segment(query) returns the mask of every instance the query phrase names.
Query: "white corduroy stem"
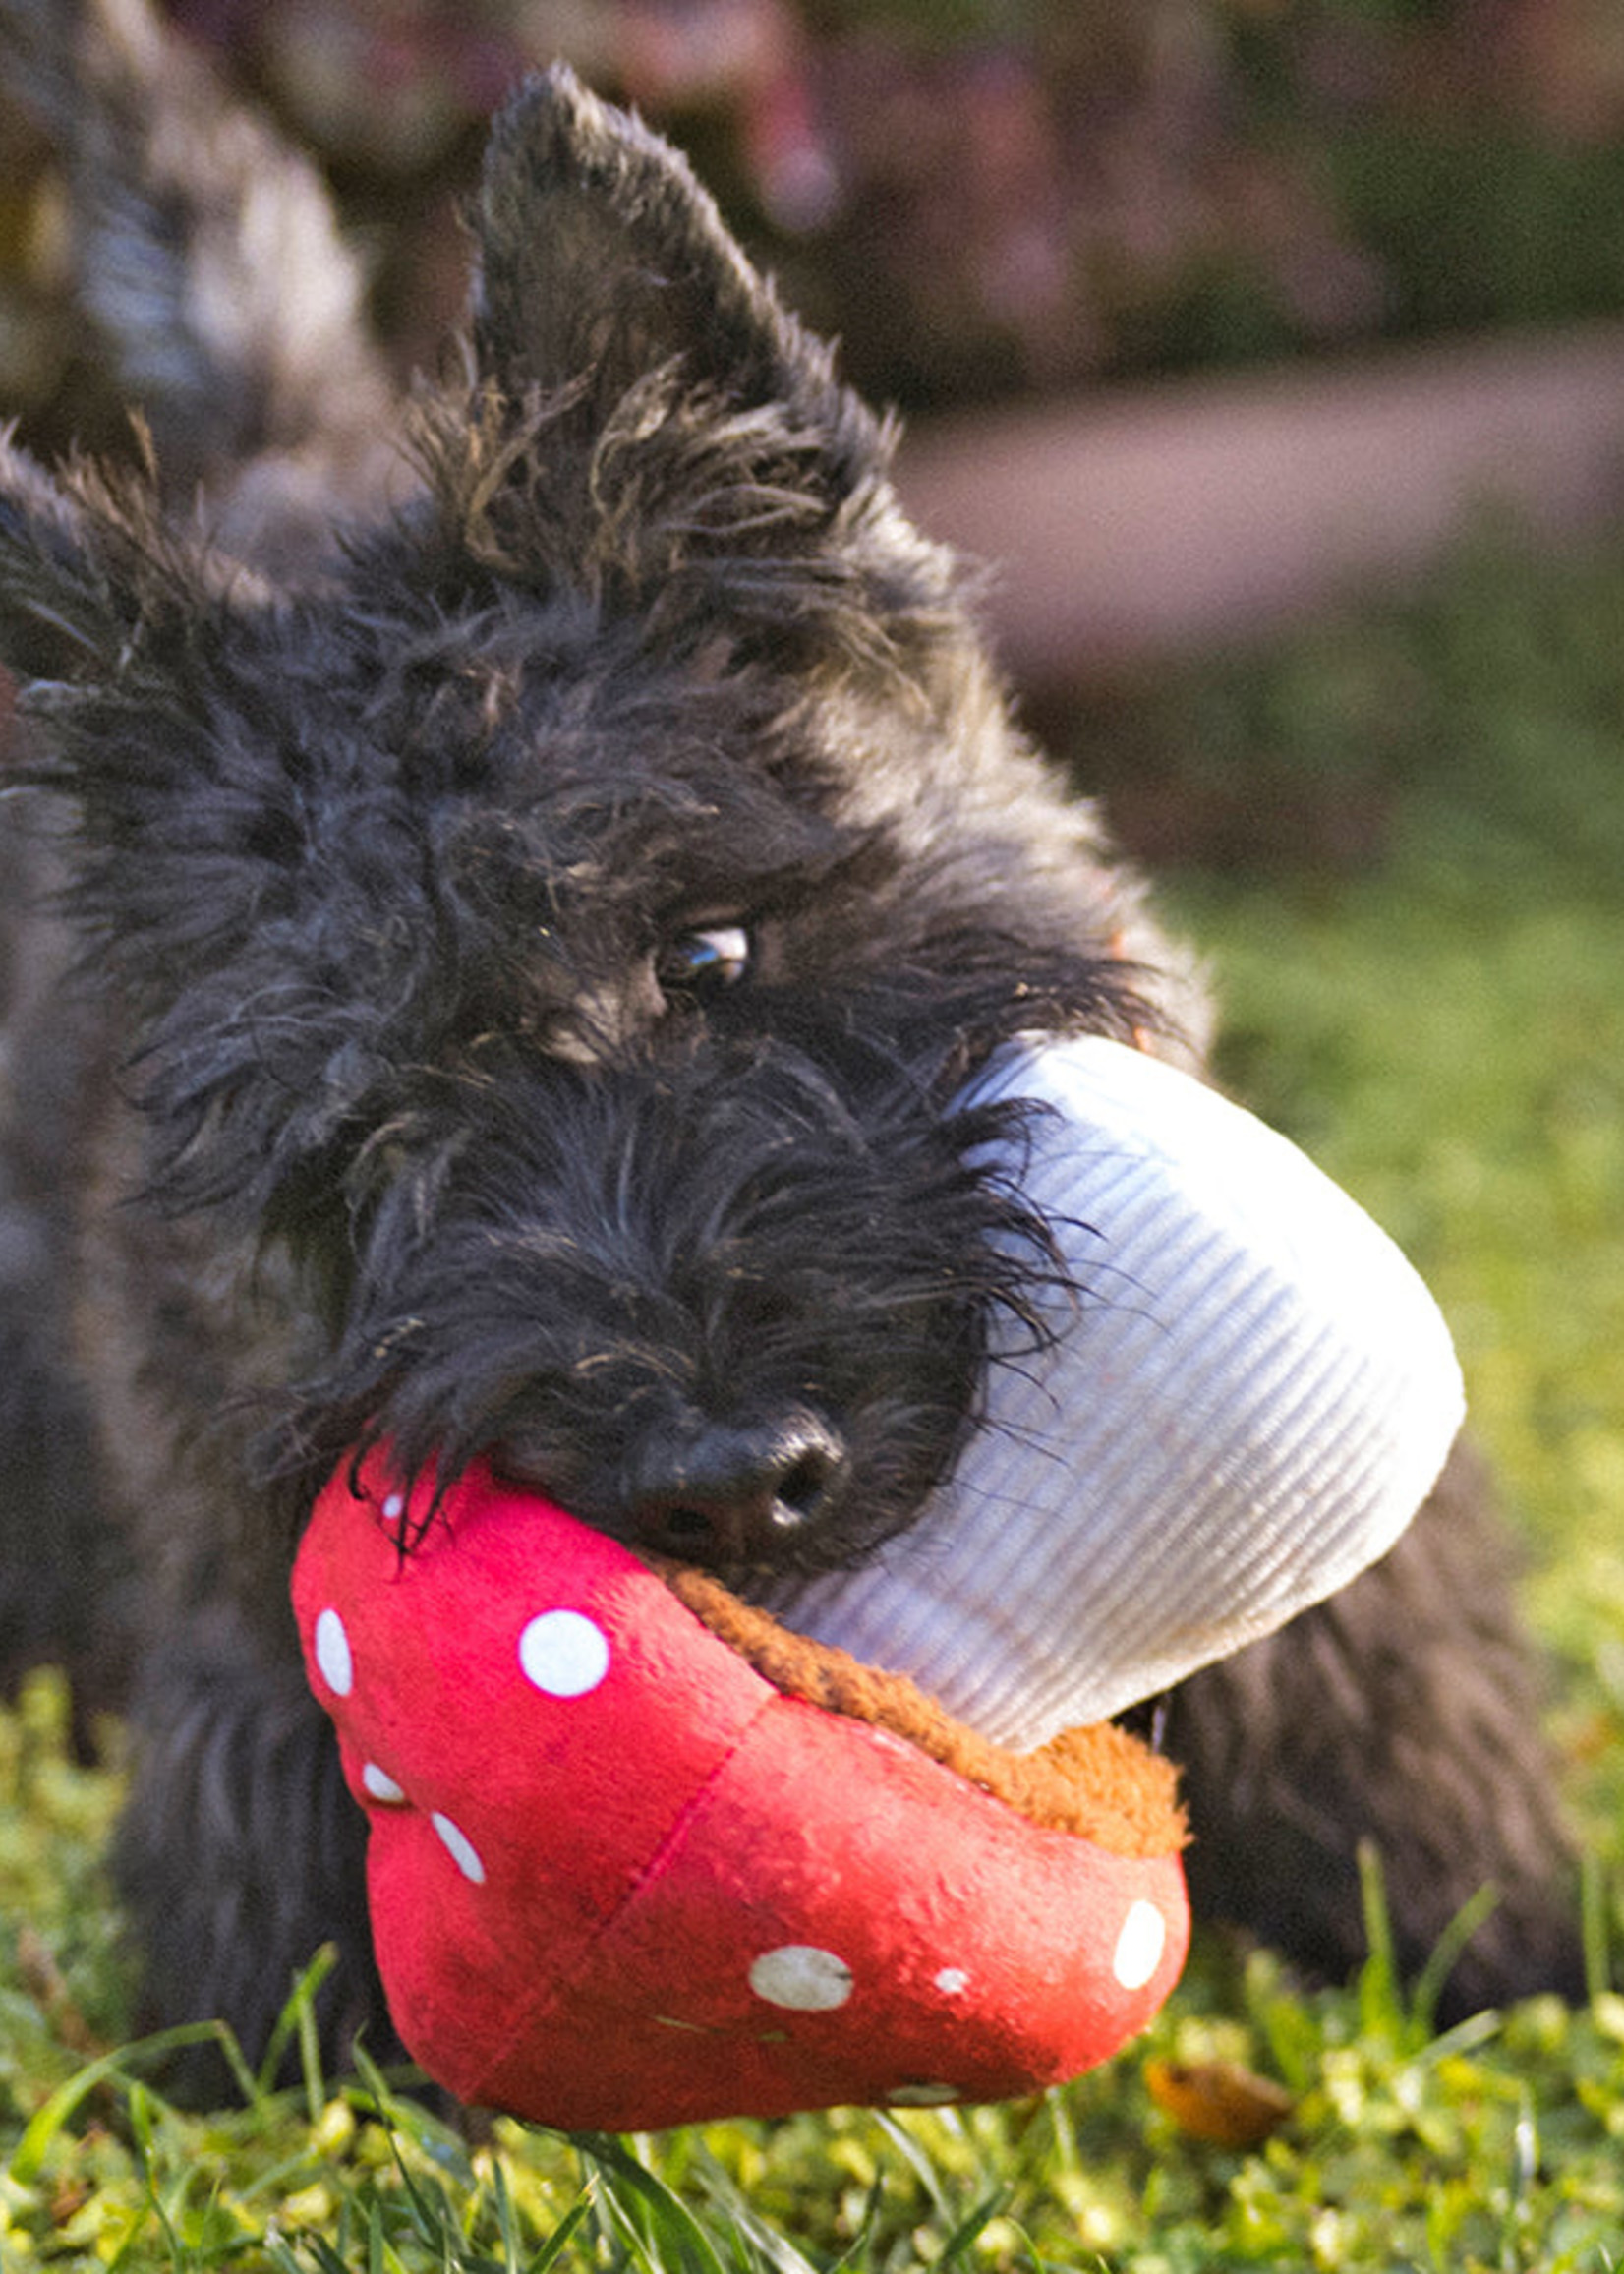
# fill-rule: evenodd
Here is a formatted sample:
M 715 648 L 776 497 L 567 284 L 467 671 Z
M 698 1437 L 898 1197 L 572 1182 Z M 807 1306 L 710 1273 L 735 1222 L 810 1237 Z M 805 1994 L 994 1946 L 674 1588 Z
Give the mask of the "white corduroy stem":
M 1426 1288 L 1385 1233 L 1289 1141 L 1195 1079 L 1122 1044 L 1089 1038 L 1036 1042 L 999 1055 L 973 1094 L 1041 1101 L 1019 1184 L 1055 1227 L 1078 1295 L 1054 1292 L 1051 1348 L 993 1361 L 983 1419 L 950 1478 L 916 1524 L 864 1569 L 777 1586 L 762 1599 L 791 1627 L 914 1680 L 991 1740 L 1022 1750 L 1149 1696 L 1330 1595 L 1394 1544 L 1435 1480 L 1463 1417 L 1463 1384 L 1447 1329 Z

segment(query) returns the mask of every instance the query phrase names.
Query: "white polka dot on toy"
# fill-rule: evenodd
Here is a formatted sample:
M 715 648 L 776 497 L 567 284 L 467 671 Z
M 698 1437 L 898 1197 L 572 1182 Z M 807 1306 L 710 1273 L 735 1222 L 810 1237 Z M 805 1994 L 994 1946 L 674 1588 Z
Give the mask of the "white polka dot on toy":
M 381 1513 L 388 1522 L 396 1522 L 404 1515 L 406 1503 L 404 1495 L 397 1491 L 392 1491 L 381 1501 Z
M 1112 1960 L 1112 1974 L 1123 1988 L 1131 1991 L 1141 1989 L 1149 1983 L 1161 1961 L 1167 1939 L 1167 1925 L 1162 1913 L 1152 1902 L 1139 1898 L 1130 1906 L 1117 1940 Z
M 406 1797 L 403 1787 L 377 1763 L 369 1761 L 363 1767 L 361 1777 L 363 1786 L 370 1796 L 385 1805 L 401 1805 Z
M 783 1945 L 760 1954 L 751 1964 L 748 1977 L 751 1989 L 764 2001 L 787 2010 L 802 2012 L 832 2011 L 843 2005 L 852 1993 L 854 1979 L 850 1966 L 835 1953 L 810 1945 Z
M 472 1841 L 450 1819 L 437 1812 L 433 1812 L 431 1818 L 434 1828 L 459 1871 L 473 1885 L 484 1885 L 486 1878 L 484 1863 Z
M 609 1644 L 602 1629 L 588 1616 L 570 1609 L 552 1609 L 531 1619 L 520 1634 L 518 1652 L 520 1665 L 528 1680 L 546 1695 L 561 1698 L 581 1697 L 596 1688 L 607 1672 L 610 1662 Z
M 348 1697 L 353 1687 L 354 1663 L 348 1635 L 339 1613 L 329 1606 L 319 1613 L 315 1625 L 315 1655 L 319 1669 L 328 1688 L 339 1697 Z
M 965 1969 L 955 1967 L 945 1967 L 934 1976 L 935 1987 L 945 1995 L 952 1996 L 961 1995 L 968 1986 L 969 1976 Z

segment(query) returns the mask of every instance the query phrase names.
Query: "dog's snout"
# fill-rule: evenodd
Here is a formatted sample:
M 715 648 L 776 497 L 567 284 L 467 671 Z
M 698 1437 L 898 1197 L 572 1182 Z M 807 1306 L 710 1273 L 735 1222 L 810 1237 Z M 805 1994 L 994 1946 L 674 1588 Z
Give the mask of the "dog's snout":
M 684 1559 L 728 1566 L 782 1563 L 792 1549 L 794 1538 L 826 1508 L 846 1458 L 840 1435 L 820 1417 L 798 1411 L 781 1420 L 748 1426 L 708 1425 L 695 1435 L 646 1443 L 639 1453 L 630 1497 L 631 1530 L 639 1545 Z

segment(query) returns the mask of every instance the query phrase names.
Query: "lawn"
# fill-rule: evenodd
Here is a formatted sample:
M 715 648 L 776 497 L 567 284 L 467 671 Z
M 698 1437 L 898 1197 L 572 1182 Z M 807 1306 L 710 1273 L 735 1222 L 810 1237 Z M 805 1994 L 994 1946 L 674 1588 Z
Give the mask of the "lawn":
M 1429 1273 L 1457 1331 L 1476 1415 L 1529 1553 L 1529 1610 L 1554 1656 L 1552 1716 L 1591 1859 L 1588 1913 L 1595 1996 L 1579 2013 L 1541 2000 L 1437 2037 L 1384 1961 L 1378 1879 L 1367 1891 L 1372 1954 L 1359 1982 L 1305 1996 L 1269 1957 L 1206 1942 L 1152 2035 L 1096 2075 L 1028 2105 L 717 2126 L 628 2142 L 558 2139 L 498 2121 L 471 2138 L 442 2128 L 378 2079 L 338 2086 L 318 2071 L 293 1999 L 287 2025 L 305 2054 L 300 2087 L 280 2094 L 244 2072 L 239 2104 L 203 2118 L 174 2111 L 158 2091 L 160 2049 L 129 2048 L 116 1925 L 95 1862 L 117 1788 L 116 1732 L 102 1770 L 68 1761 L 61 1686 L 42 1676 L 0 1726 L 0 1902 L 25 1928 L 0 1947 L 0 2268 L 475 2269 L 623 2267 L 637 2274 L 887 2274 L 946 2265 L 1176 2274 L 1222 2267 L 1603 2270 L 1624 2263 L 1624 1996 L 1615 1995 L 1624 1738 L 1624 560 L 1541 565 L 1501 534 L 1473 545 L 1428 593 L 1314 628 L 1271 649 L 1099 694 L 1073 722 L 1078 769 L 1111 785 L 1135 781 L 1221 821 L 1168 869 L 1167 905 L 1205 950 L 1230 1005 L 1225 1074 L 1353 1188 Z M 1227 2062 L 1284 2087 L 1289 2112 L 1266 2140 L 1242 2148 L 1180 2128 L 1168 2069 L 1194 2068 L 1216 2107 Z

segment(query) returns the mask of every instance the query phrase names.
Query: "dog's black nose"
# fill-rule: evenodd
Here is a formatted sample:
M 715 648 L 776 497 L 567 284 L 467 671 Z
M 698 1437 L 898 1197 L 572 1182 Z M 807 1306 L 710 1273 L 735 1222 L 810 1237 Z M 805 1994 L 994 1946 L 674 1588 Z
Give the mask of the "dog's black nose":
M 799 1410 L 784 1419 L 743 1427 L 709 1423 L 690 1435 L 646 1441 L 635 1456 L 628 1497 L 632 1535 L 638 1545 L 683 1559 L 718 1565 L 781 1564 L 791 1553 L 795 1535 L 817 1518 L 845 1463 L 844 1447 L 838 1433 L 818 1416 Z

